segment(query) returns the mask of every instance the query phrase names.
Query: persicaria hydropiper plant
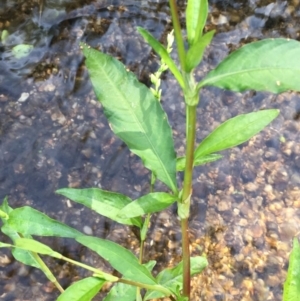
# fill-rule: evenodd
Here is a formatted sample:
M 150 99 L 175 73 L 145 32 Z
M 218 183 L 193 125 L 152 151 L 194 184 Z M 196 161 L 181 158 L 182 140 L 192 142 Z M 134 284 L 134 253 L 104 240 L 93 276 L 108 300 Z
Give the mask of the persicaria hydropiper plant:
M 0 214 L 3 223 L 1 231 L 12 239 L 12 244 L 1 243 L 1 247 L 10 247 L 15 258 L 25 264 L 41 269 L 62 293 L 57 300 L 91 300 L 106 282 L 113 283 L 111 290 L 103 300 L 139 301 L 167 297 L 171 300 L 190 300 L 190 278 L 203 270 L 207 264 L 206 258 L 200 256 L 191 258 L 189 248 L 190 244 L 188 223 L 193 192 L 193 167 L 220 159 L 220 152 L 245 142 L 269 124 L 279 113 L 277 109 L 265 110 L 239 115 L 223 123 L 201 141 L 195 141 L 197 110 L 202 88 L 210 86 L 241 92 L 249 89 L 279 93 L 289 90 L 300 90 L 299 72 L 300 68 L 300 43 L 294 40 L 280 39 L 268 39 L 248 44 L 233 52 L 199 82 L 194 78 L 194 69 L 200 64 L 204 51 L 213 39 L 214 31 L 205 32 L 205 26 L 208 13 L 208 0 L 188 0 L 186 10 L 186 32 L 182 31 L 180 24 L 175 0 L 169 1 L 179 62 L 175 62 L 170 55 L 170 44 L 167 49 L 143 28 L 136 28 L 145 40 L 161 58 L 163 67 L 158 75 L 152 77 L 155 87 L 151 90 L 139 82 L 133 73 L 127 71 L 123 64 L 114 58 L 91 48 L 85 44 L 81 45 L 88 71 L 96 94 L 113 131 L 128 147 L 133 153 L 140 157 L 144 165 L 151 173 L 151 188 L 156 180 L 166 184 L 169 192 L 152 191 L 134 200 L 123 194 L 102 190 L 98 188 L 76 189 L 66 188 L 60 189 L 56 192 L 119 223 L 138 227 L 140 231 L 140 253 L 138 257 L 131 252 L 114 242 L 86 235 L 27 206 L 13 209 L 9 205 L 6 198 L 2 204 Z M 144 243 L 147 237 L 147 232 L 152 213 L 159 212 L 170 206 L 177 201 L 182 238 L 182 261 L 173 268 L 164 269 L 155 278 L 151 273 L 156 261 L 144 262 Z M 159 77 L 167 66 L 176 79 L 183 92 L 186 111 L 186 141 L 185 156 L 178 158 L 174 146 L 172 133 L 167 116 L 158 100 L 161 96 Z M 118 277 L 98 269 L 65 257 L 43 244 L 33 239 L 31 235 L 73 238 L 79 243 L 94 251 L 111 264 L 122 276 Z M 67 261 L 91 271 L 91 276 L 77 282 L 64 290 L 38 254 L 50 256 Z M 293 291 L 294 280 L 289 278 L 284 288 L 288 291 Z M 183 183 L 177 183 L 177 172 L 184 172 Z

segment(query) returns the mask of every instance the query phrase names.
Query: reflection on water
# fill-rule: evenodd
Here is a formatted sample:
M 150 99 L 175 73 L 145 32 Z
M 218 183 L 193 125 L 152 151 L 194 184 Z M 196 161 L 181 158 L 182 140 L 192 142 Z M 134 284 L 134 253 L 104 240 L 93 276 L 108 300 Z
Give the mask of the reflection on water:
M 148 72 L 153 72 L 157 66 L 157 59 L 136 32 L 136 26 L 143 26 L 162 41 L 170 29 L 167 1 L 44 1 L 0 1 L 0 32 L 7 31 L 9 35 L 0 42 L 0 200 L 7 195 L 12 207 L 30 205 L 81 230 L 121 242 L 135 248 L 137 241 L 131 229 L 124 229 L 55 195 L 54 190 L 63 187 L 100 187 L 124 193 L 135 198 L 149 190 L 149 174 L 121 142 L 112 135 L 91 88 L 78 45 L 81 40 L 119 58 L 148 85 Z M 202 276 L 195 279 L 195 300 L 240 300 L 281 300 L 281 290 L 286 268 L 286 260 L 292 237 L 298 232 L 299 218 L 300 151 L 299 146 L 299 96 L 295 93 L 286 93 L 278 96 L 250 91 L 240 94 L 211 88 L 203 90 L 199 107 L 199 141 L 221 122 L 240 113 L 270 107 L 281 108 L 281 116 L 260 135 L 239 147 L 225 153 L 224 160 L 197 169 L 195 175 L 193 214 L 191 218 L 193 248 L 195 255 L 204 252 L 209 258 L 210 266 Z M 197 74 L 200 78 L 231 51 L 248 42 L 268 37 L 285 37 L 299 39 L 299 4 L 285 1 L 235 1 L 210 1 L 210 14 L 206 30 L 216 29 L 217 33 Z M 38 271 L 24 267 L 13 261 L 9 252 L 1 251 L 3 273 L 0 279 L 0 286 L 4 288 L 3 300 L 16 300 L 26 289 L 26 298 L 32 300 L 44 295 L 44 300 L 53 300 L 57 294 Z M 178 226 L 177 220 L 170 215 L 172 210 L 153 217 L 148 248 L 150 258 L 163 262 L 178 261 L 180 256 Z M 184 139 L 184 123 L 180 93 L 174 80 L 167 74 L 163 83 L 165 90 L 163 101 L 175 134 L 175 143 L 180 153 Z M 81 259 L 94 264 L 95 257 L 73 242 L 48 239 L 54 249 L 76 259 Z M 49 262 L 66 286 L 78 276 L 83 276 L 83 271 L 53 261 Z M 17 59 L 12 49 L 19 44 L 33 45 L 30 54 Z M 184 9 L 183 1 L 179 1 L 179 8 Z

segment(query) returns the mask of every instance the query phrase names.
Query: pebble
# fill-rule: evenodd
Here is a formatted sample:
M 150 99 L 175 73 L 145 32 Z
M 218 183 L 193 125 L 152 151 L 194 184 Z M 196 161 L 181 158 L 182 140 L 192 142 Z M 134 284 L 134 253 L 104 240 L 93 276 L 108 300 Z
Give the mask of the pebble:
M 83 232 L 88 235 L 92 235 L 93 234 L 93 230 L 91 229 L 92 228 L 86 225 L 83 227 Z
M 18 100 L 18 102 L 25 102 L 29 97 L 29 93 L 25 92 L 23 92 Z
M 220 201 L 218 204 L 217 208 L 219 212 L 220 211 L 221 212 L 231 210 L 231 203 L 227 201 Z

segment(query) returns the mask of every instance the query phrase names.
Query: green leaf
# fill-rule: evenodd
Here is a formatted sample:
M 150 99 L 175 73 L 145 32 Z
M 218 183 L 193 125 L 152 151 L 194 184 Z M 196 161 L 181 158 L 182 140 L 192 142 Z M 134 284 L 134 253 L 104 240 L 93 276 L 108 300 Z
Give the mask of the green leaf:
M 105 297 L 103 301 L 136 301 L 136 293 L 137 289 L 136 287 L 131 285 L 127 285 L 123 283 L 116 283 L 109 292 L 107 296 Z M 147 268 L 150 273 L 156 264 L 156 261 L 152 260 L 142 265 Z
M 159 273 L 156 279 L 161 286 L 168 288 L 175 293 L 179 290 L 179 292 L 182 288 L 183 267 L 183 263 L 181 262 L 175 267 L 170 269 L 165 269 Z M 208 265 L 207 259 L 204 257 L 198 256 L 196 257 L 191 257 L 191 276 L 198 274 Z M 147 291 L 144 300 L 148 300 L 156 298 L 160 298 L 164 297 L 163 293 L 155 291 Z
M 166 208 L 173 204 L 177 199 L 178 198 L 173 196 L 167 193 L 161 192 L 156 192 L 154 193 L 150 193 L 132 202 L 121 210 L 119 214 L 122 218 L 123 217 L 129 218 L 137 216 L 141 216 L 148 213 L 152 213 L 161 211 Z
M 184 81 L 182 76 L 179 70 L 174 62 L 171 58 L 165 47 L 158 41 L 146 30 L 140 27 L 137 27 L 138 32 L 140 33 L 145 40 L 154 50 L 161 58 L 163 61 L 168 67 L 182 88 L 184 88 Z
M 82 236 L 75 238 L 78 242 L 94 251 L 110 263 L 112 267 L 122 274 L 126 278 L 134 281 L 141 282 L 147 284 L 155 285 L 156 281 L 147 269 L 147 268 L 140 264 L 135 256 L 129 251 L 123 247 L 113 242 L 106 240 L 94 237 L 86 236 Z
M 186 58 L 186 66 L 187 72 L 189 72 L 197 66 L 201 62 L 204 52 L 206 48 L 211 42 L 212 39 L 215 32 L 215 30 L 213 30 L 208 32 L 195 43 L 190 47 L 187 53 Z
M 20 239 L 16 239 L 14 243 L 15 247 L 23 249 L 27 251 L 38 253 L 44 255 L 46 255 L 51 256 L 57 258 L 61 258 L 61 255 L 53 250 L 48 246 L 40 242 L 36 241 L 32 239 L 22 238 L 18 238 Z
M 15 46 L 12 48 L 12 54 L 18 59 L 28 56 L 32 50 L 33 49 L 33 45 L 24 44 L 20 44 Z
M 0 241 L 0 248 L 12 248 L 13 246 L 13 245 L 5 243 L 4 243 Z
M 64 224 L 59 222 L 36 210 L 30 207 L 27 206 L 15 209 L 9 214 L 9 218 L 1 230 L 9 228 L 25 236 L 29 235 L 50 236 L 63 237 L 70 238 L 74 238 L 79 235 L 83 235 L 80 232 Z
M 124 219 L 119 217 L 118 215 L 121 209 L 132 202 L 130 198 L 124 195 L 96 188 L 79 189 L 69 188 L 64 188 L 56 191 L 56 193 L 60 194 L 78 203 L 82 204 L 98 213 L 122 224 L 135 225 L 141 228 L 142 226 L 142 221 L 141 217 L 134 218 L 130 219 Z
M 107 295 L 103 300 L 104 301 L 135 301 L 136 299 L 136 292 L 137 288 L 136 287 L 131 285 L 127 285 L 123 283 L 116 283 L 111 289 Z
M 226 58 L 198 84 L 198 88 L 205 86 L 214 86 L 235 91 L 244 91 L 249 89 L 253 89 L 259 91 L 267 91 L 275 93 L 280 93 L 289 90 L 300 91 L 300 83 L 299 79 L 300 69 L 300 54 L 300 42 L 293 40 L 281 39 L 266 39 L 261 41 L 248 44 L 233 52 Z
M 15 259 L 20 262 L 26 265 L 28 265 L 39 269 L 43 269 L 42 268 L 39 263 L 34 257 L 31 252 L 28 252 L 24 250 L 16 248 L 12 248 L 12 254 Z M 7 224 L 6 226 L 3 226 L 2 225 L 1 231 L 6 235 L 14 242 L 15 242 L 15 240 L 20 238 L 20 235 L 13 229 L 11 229 Z M 9 206 L 7 197 L 6 196 L 0 208 L 8 215 L 14 210 Z M 6 224 L 7 219 L 2 219 L 4 225 Z M 31 236 L 29 235 L 24 235 L 25 238 L 31 238 Z
M 195 152 L 195 160 L 209 154 L 221 151 L 238 145 L 246 141 L 255 135 L 271 122 L 274 119 L 278 116 L 280 110 L 274 109 L 269 110 L 265 110 L 239 115 L 226 121 L 219 126 L 203 140 L 197 148 Z
M 289 266 L 286 280 L 284 284 L 283 295 L 283 301 L 299 301 L 300 299 L 300 248 L 299 243 L 297 238 L 294 238 L 293 243 L 293 249 L 290 255 L 289 262 Z
M 58 297 L 57 301 L 88 301 L 92 300 L 93 297 L 95 297 L 105 283 L 105 280 L 94 277 L 89 277 L 84 279 L 83 279 L 74 283 L 70 286 Z
M 86 63 L 95 92 L 104 107 L 104 112 L 114 133 L 127 144 L 131 151 L 141 157 L 146 167 L 150 169 L 158 178 L 175 192 L 177 191 L 176 174 L 176 155 L 172 135 L 172 131 L 167 121 L 167 117 L 160 104 L 150 90 L 144 85 L 139 82 L 133 73 L 126 71 L 123 64 L 117 60 L 105 54 L 92 49 L 87 46 L 83 46 L 83 52 L 86 58 Z
M 209 154 L 199 158 L 195 158 L 194 163 L 194 167 L 197 166 L 203 165 L 208 163 L 216 161 L 222 158 L 223 158 L 223 156 L 219 154 Z M 177 171 L 184 171 L 186 162 L 186 158 L 184 157 L 179 157 L 177 158 L 176 167 Z
M 206 0 L 188 0 L 186 11 L 186 26 L 189 45 L 193 45 L 198 42 L 200 37 L 201 37 L 203 29 L 206 23 L 208 12 L 208 1 Z
M 14 210 L 9 206 L 8 202 L 8 198 L 6 197 L 5 197 L 0 207 L 0 209 L 6 213 L 7 214 L 8 214 L 12 211 Z M 5 219 L 3 222 L 5 223 Z
M 155 260 L 151 260 L 148 262 L 143 264 L 148 270 L 150 273 L 152 271 L 157 262 Z

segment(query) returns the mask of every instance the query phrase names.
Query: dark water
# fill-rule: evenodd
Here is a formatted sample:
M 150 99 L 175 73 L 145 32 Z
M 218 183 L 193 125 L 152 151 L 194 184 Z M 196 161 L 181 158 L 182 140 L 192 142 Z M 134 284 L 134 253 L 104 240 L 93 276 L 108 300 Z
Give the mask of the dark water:
M 55 190 L 64 187 L 99 187 L 124 193 L 135 199 L 149 190 L 149 174 L 121 142 L 112 135 L 98 103 L 93 95 L 78 44 L 81 40 L 119 58 L 145 83 L 149 85 L 148 73 L 156 71 L 158 59 L 136 33 L 136 26 L 142 26 L 162 41 L 170 29 L 168 1 L 42 1 L 38 2 L 2 1 L 0 5 L 0 31 L 8 30 L 8 38 L 0 43 L 0 200 L 7 196 L 12 207 L 30 205 L 81 230 L 91 231 L 95 235 L 121 241 L 125 245 L 135 246 L 138 242 L 130 229 L 125 230 L 94 214 L 55 195 Z M 249 91 L 242 95 L 211 88 L 203 90 L 198 113 L 199 128 L 198 141 L 207 135 L 215 126 L 238 113 L 273 107 L 280 108 L 282 113 L 269 129 L 250 143 L 225 153 L 226 160 L 196 169 L 194 199 L 191 222 L 193 238 L 209 255 L 214 244 L 222 245 L 222 252 L 216 251 L 210 256 L 214 296 L 205 293 L 208 287 L 196 296 L 202 300 L 255 300 L 281 300 L 281 289 L 291 237 L 298 232 L 299 213 L 296 201 L 300 180 L 299 167 L 299 96 L 293 92 L 277 96 Z M 227 1 L 210 1 L 210 13 L 206 29 L 216 29 L 217 33 L 197 74 L 200 78 L 231 51 L 248 42 L 269 37 L 299 38 L 299 5 L 297 1 Z M 13 285 L 18 282 L 30 299 L 44 294 L 46 300 L 53 300 L 57 295 L 45 292 L 47 280 L 37 271 L 27 268 L 20 269 L 20 265 L 13 260 L 9 252 L 4 250 L 1 254 L 8 256 L 10 263 L 1 265 L 0 286 L 4 288 L 3 300 L 17 300 L 19 292 Z M 177 222 L 167 215 L 158 215 L 150 230 L 167 234 L 168 240 L 162 241 L 153 236 L 148 251 L 160 261 L 167 262 L 179 256 Z M 163 102 L 174 130 L 175 142 L 180 154 L 184 139 L 184 120 L 183 105 L 179 90 L 170 75 L 166 73 L 163 83 Z M 85 251 L 70 241 L 48 240 L 56 250 L 77 259 L 85 257 Z M 50 261 L 55 271 L 62 274 L 64 285 L 68 285 L 77 275 L 83 275 L 81 270 Z M 14 57 L 13 48 L 19 44 L 33 45 L 29 55 L 19 58 Z M 232 266 L 230 276 L 213 265 L 224 257 L 229 259 L 223 266 Z M 261 267 L 255 257 L 264 258 L 265 267 Z M 252 256 L 245 248 L 250 245 L 255 250 Z M 234 293 L 233 288 L 241 290 L 238 298 Z M 271 246 L 270 239 L 277 242 L 276 249 Z M 184 2 L 179 0 L 178 4 L 183 12 Z M 252 282 L 253 290 L 247 287 L 247 281 Z M 273 280 L 276 274 L 280 280 Z M 87 261 L 94 259 L 91 254 Z M 233 232 L 236 238 L 229 237 Z

